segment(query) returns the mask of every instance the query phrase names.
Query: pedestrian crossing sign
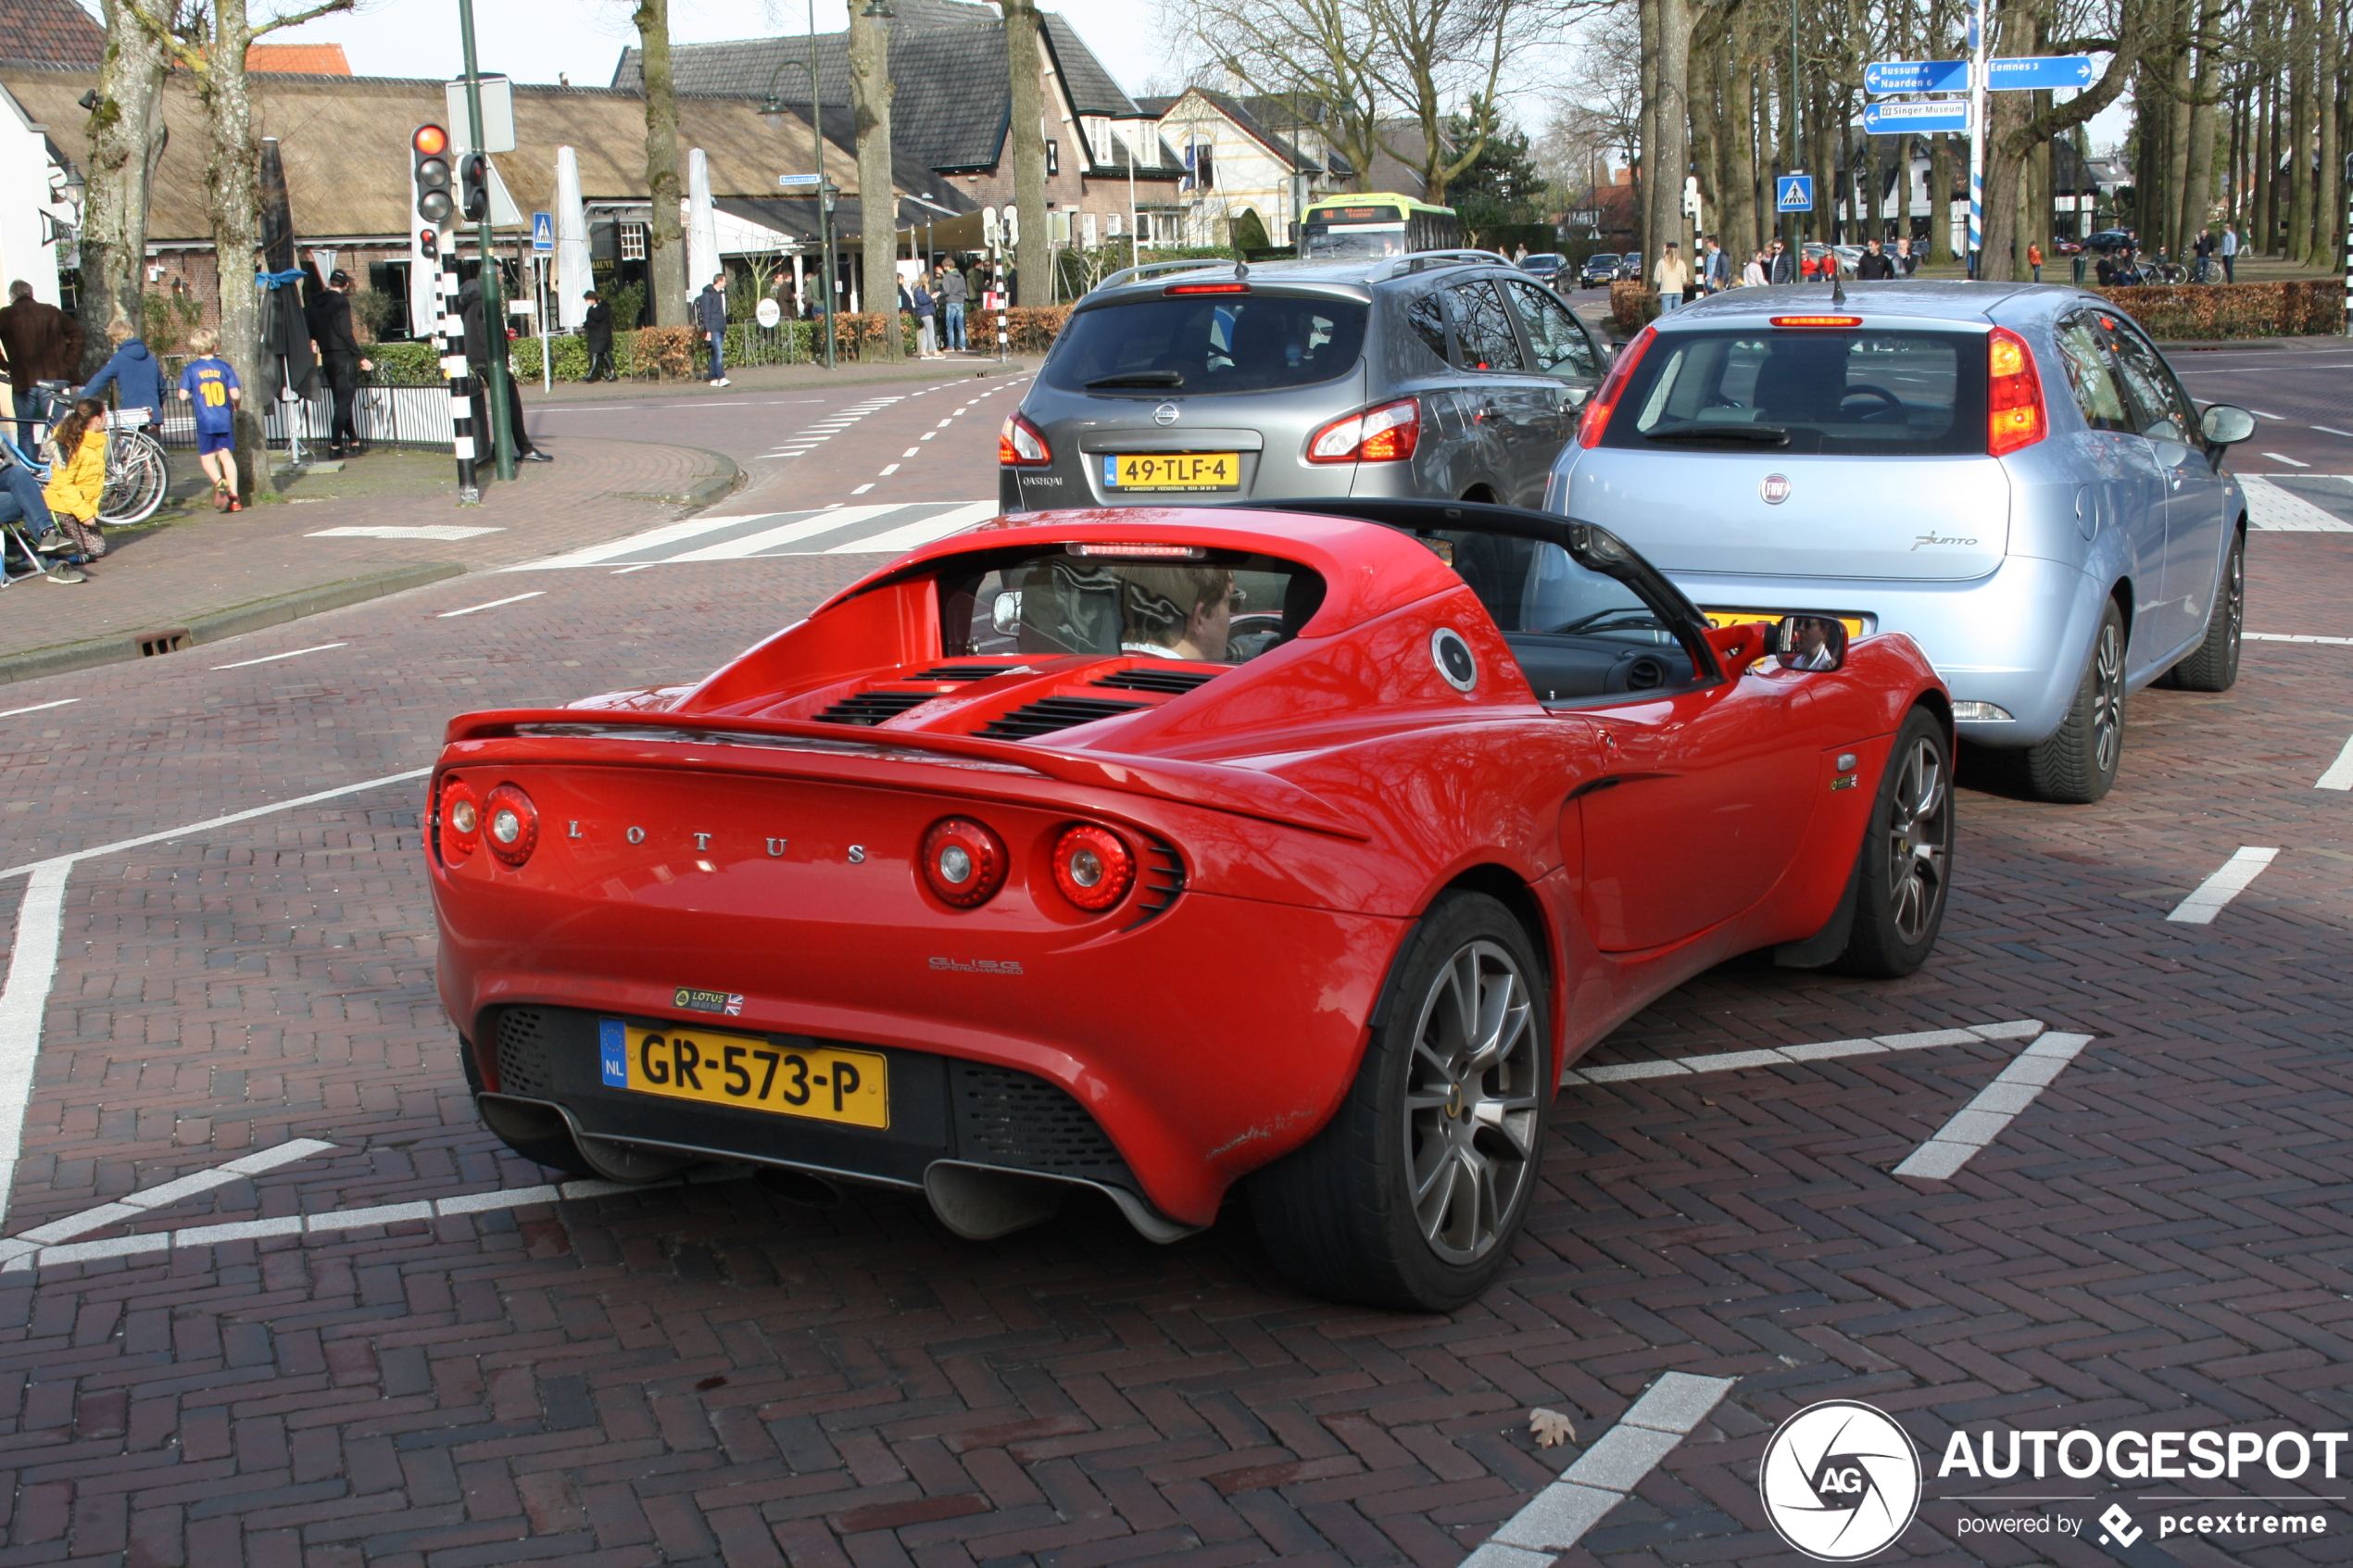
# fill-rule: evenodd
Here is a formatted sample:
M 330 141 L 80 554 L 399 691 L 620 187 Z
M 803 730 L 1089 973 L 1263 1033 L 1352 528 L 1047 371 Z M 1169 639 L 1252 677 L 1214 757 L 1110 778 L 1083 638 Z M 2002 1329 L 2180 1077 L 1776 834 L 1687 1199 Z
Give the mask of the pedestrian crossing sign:
M 532 223 L 532 242 L 535 254 L 550 254 L 554 248 L 554 235 L 551 214 L 543 211 L 534 213 Z
M 1809 174 L 1785 174 L 1776 178 L 1777 210 L 1783 212 L 1810 212 L 1813 207 L 1813 181 Z

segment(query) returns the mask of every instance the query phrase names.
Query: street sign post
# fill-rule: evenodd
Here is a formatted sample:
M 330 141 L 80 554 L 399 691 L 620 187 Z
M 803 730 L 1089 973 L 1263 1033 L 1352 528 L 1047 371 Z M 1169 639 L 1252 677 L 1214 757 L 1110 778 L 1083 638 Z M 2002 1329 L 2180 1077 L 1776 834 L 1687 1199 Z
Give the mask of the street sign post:
M 2043 90 L 2088 87 L 2095 79 L 2094 61 L 2088 54 L 2061 56 L 2037 56 L 1991 59 L 1985 85 L 1992 90 Z
M 1970 85 L 1968 60 L 1943 61 L 1898 61 L 1872 63 L 1866 67 L 1865 87 L 1868 94 L 1880 94 L 1930 93 L 1967 93 Z
M 1777 211 L 1786 213 L 1810 212 L 1813 208 L 1813 177 L 1807 174 L 1783 174 L 1776 177 Z
M 1863 116 L 1863 128 L 1869 134 L 1927 134 L 1940 132 L 1965 132 L 1970 128 L 1967 100 L 1951 100 L 1866 105 Z
M 537 255 L 552 255 L 555 245 L 552 215 L 544 211 L 535 211 L 532 217 L 532 249 Z

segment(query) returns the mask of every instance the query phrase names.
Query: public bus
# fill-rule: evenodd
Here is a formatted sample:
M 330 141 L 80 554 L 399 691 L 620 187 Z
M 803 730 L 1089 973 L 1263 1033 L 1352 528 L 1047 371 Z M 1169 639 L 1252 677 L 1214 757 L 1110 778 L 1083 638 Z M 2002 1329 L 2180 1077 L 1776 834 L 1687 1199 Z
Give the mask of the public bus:
M 1302 258 L 1402 256 L 1411 252 L 1459 248 L 1463 243 L 1455 211 L 1390 192 L 1331 196 L 1310 205 L 1302 217 L 1297 251 Z

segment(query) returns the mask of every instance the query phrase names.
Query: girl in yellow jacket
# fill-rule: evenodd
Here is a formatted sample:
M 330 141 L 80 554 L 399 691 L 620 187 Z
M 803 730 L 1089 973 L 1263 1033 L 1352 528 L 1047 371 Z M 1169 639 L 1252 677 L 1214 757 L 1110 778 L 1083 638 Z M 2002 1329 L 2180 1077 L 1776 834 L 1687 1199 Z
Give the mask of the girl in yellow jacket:
M 106 482 L 106 406 L 94 397 L 78 400 L 70 413 L 57 421 L 43 452 L 51 472 L 43 495 L 54 517 L 82 556 L 92 558 L 106 553 L 97 520 Z

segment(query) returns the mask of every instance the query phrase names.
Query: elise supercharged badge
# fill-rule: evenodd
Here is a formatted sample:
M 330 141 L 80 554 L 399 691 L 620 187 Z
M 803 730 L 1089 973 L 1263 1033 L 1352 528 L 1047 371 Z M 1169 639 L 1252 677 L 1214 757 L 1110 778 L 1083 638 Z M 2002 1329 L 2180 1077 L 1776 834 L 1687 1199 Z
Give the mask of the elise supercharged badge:
M 674 990 L 673 1006 L 681 1010 L 732 1016 L 741 1015 L 744 999 L 742 995 L 681 986 Z

